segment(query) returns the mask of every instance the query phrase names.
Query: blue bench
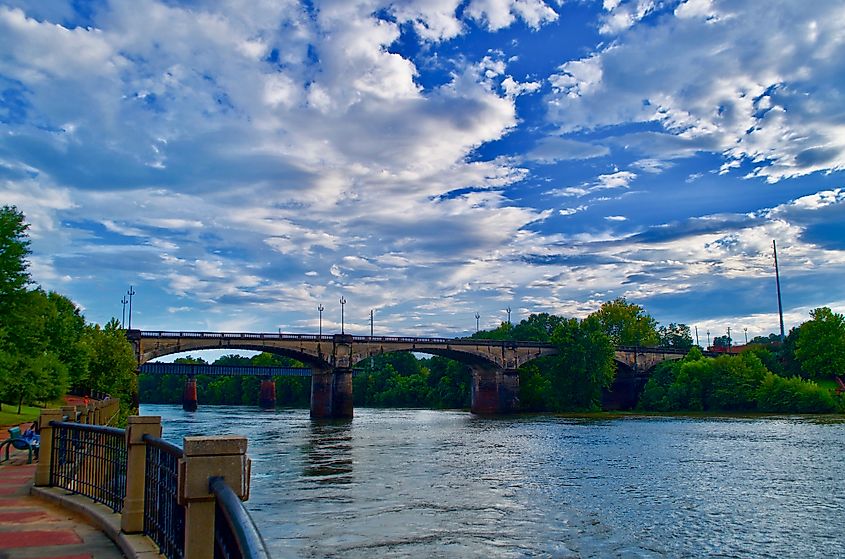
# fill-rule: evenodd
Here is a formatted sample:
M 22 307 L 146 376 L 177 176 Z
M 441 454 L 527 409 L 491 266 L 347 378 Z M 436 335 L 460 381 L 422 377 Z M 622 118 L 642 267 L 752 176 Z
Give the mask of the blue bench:
M 37 460 L 38 457 L 39 443 L 38 439 L 25 438 L 21 432 L 20 427 L 13 427 L 8 430 L 10 434 L 10 438 L 0 443 L 0 453 L 5 446 L 5 460 L 9 461 L 9 452 L 11 448 L 22 450 L 28 450 L 28 459 L 27 464 L 32 463 L 33 451 Z

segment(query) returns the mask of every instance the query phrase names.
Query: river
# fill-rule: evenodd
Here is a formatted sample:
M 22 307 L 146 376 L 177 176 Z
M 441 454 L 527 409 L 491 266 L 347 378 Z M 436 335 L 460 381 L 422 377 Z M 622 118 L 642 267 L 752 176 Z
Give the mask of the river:
M 142 414 L 163 417 L 164 438 L 180 445 L 183 435 L 241 434 L 248 436 L 253 473 L 249 508 L 274 557 L 462 557 L 495 558 L 527 557 L 666 558 L 691 557 L 794 558 L 845 556 L 845 422 L 798 417 L 736 419 L 627 417 L 603 420 L 532 416 L 480 418 L 458 411 L 356 409 L 354 421 L 311 422 L 307 410 L 260 411 L 250 407 L 203 407 L 191 414 L 175 405 L 141 405 Z

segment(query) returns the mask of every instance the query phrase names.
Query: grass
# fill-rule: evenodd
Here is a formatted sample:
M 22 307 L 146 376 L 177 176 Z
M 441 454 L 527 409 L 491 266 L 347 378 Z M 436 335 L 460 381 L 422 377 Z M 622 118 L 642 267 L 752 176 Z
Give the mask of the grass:
M 40 414 L 41 408 L 25 405 L 21 407 L 21 414 L 17 415 L 17 405 L 4 402 L 0 414 L 0 426 L 14 426 L 26 422 L 31 422 L 38 418 Z M 0 437 L 5 438 L 1 432 Z

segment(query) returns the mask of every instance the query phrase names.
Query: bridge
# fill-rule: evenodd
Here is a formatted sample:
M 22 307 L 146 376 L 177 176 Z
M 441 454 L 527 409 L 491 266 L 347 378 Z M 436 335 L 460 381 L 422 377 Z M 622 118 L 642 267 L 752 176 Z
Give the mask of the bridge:
M 355 365 L 373 356 L 399 351 L 432 354 L 453 359 L 467 365 L 471 372 L 471 412 L 478 414 L 502 414 L 518 410 L 519 381 L 518 368 L 536 358 L 557 354 L 555 345 L 539 342 L 488 340 L 463 338 L 362 336 L 343 334 L 324 335 L 273 333 L 183 332 L 128 330 L 127 337 L 132 344 L 140 367 L 155 358 L 176 353 L 213 349 L 262 351 L 293 358 L 307 365 L 311 372 L 311 417 L 316 418 L 353 417 L 352 370 Z M 641 382 L 645 374 L 659 362 L 684 357 L 686 351 L 669 348 L 618 347 L 614 353 L 621 379 L 632 379 L 634 383 Z M 272 385 L 272 402 L 276 401 L 272 373 L 263 374 L 260 404 L 269 407 Z M 185 400 L 192 401 L 196 409 L 196 386 L 193 374 L 188 375 Z

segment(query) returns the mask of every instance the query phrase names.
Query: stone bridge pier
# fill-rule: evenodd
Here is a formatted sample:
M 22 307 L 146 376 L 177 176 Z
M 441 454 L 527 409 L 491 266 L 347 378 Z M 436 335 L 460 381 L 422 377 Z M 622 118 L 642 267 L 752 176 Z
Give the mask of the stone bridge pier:
M 489 415 L 511 413 L 517 410 L 519 405 L 519 377 L 517 369 L 506 369 L 489 367 L 471 366 L 472 379 L 471 386 L 471 412 L 480 415 Z

